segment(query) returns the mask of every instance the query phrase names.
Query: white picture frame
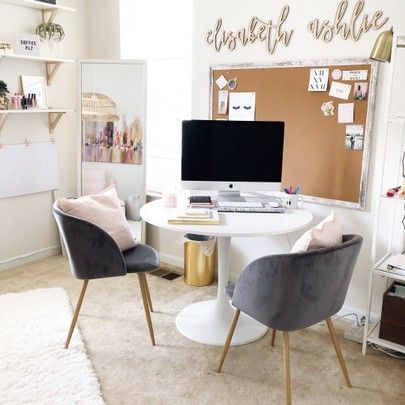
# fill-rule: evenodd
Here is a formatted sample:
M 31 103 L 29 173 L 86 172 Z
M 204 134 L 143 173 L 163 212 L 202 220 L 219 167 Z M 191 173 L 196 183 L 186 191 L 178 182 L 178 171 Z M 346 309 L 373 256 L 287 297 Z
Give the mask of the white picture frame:
M 23 94 L 27 96 L 29 94 L 35 94 L 37 104 L 36 108 L 43 109 L 48 109 L 48 102 L 47 93 L 46 78 L 43 76 L 21 75 L 21 79 Z

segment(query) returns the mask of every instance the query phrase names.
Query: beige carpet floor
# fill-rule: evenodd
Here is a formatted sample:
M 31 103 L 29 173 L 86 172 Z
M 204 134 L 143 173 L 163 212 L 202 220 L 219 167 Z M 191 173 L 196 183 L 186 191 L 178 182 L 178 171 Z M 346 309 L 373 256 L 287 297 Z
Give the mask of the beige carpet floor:
M 180 335 L 175 326 L 176 313 L 190 303 L 215 296 L 216 287 L 196 288 L 185 285 L 182 278 L 170 281 L 152 276 L 147 276 L 156 313 L 152 314 L 157 344 L 154 348 L 150 344 L 136 275 L 116 278 L 90 281 L 79 320 L 79 324 L 88 353 L 100 382 L 106 404 L 283 404 L 282 350 L 281 335 L 277 337 L 276 346 L 271 349 L 269 334 L 252 344 L 230 349 L 222 374 L 217 374 L 214 370 L 220 357 L 220 349 L 197 344 Z M 351 324 L 339 320 L 335 324 L 354 388 L 346 388 L 329 337 L 326 325 L 321 324 L 302 331 L 291 333 L 290 343 L 292 375 L 293 404 L 404 404 L 405 361 L 397 360 L 370 349 L 366 357 L 362 357 L 360 345 L 343 339 L 343 330 Z M 76 302 L 81 283 L 70 275 L 67 259 L 58 256 L 0 273 L 0 293 L 25 291 L 38 288 L 60 286 L 67 290 L 72 303 Z

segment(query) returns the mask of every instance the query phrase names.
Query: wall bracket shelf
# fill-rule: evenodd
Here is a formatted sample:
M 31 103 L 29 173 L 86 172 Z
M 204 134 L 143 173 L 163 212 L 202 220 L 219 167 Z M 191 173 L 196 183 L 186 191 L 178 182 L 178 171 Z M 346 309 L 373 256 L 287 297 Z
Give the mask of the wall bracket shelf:
M 22 60 L 31 61 L 44 62 L 46 66 L 46 73 L 47 85 L 50 86 L 60 66 L 64 63 L 75 63 L 75 61 L 70 59 L 65 59 L 51 58 L 38 56 L 34 56 L 14 54 L 8 55 L 0 55 L 0 62 L 4 58 L 13 60 Z
M 1 132 L 9 115 L 14 114 L 48 114 L 48 122 L 49 134 L 53 134 L 55 129 L 57 126 L 61 118 L 65 113 L 74 112 L 74 110 L 66 109 L 32 109 L 30 110 L 0 110 L 0 132 Z
M 58 12 L 62 11 L 71 12 L 77 11 L 74 8 L 46 3 L 34 0 L 0 0 L 0 3 L 8 4 L 23 7 L 35 9 L 42 11 L 42 18 L 44 23 L 53 22 Z

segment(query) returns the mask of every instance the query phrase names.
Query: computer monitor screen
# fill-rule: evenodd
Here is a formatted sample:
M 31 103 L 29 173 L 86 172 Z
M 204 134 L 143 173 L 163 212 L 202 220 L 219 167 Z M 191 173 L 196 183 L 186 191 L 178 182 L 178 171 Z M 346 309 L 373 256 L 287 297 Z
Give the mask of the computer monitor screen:
M 284 132 L 284 122 L 191 120 L 183 122 L 182 133 L 182 160 L 181 167 L 182 187 L 186 189 L 213 190 L 229 190 L 254 191 L 279 190 L 281 186 Z

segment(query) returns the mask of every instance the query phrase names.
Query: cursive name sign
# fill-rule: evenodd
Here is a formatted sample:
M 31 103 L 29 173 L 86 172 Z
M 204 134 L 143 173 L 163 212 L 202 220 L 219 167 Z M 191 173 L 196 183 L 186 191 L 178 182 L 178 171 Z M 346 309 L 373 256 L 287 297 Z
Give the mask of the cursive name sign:
M 387 23 L 388 19 L 387 17 L 383 18 L 383 11 L 378 11 L 370 18 L 368 14 L 364 14 L 362 18 L 359 18 L 364 8 L 365 3 L 364 0 L 359 0 L 355 5 L 352 12 L 349 23 L 343 22 L 348 6 L 348 0 L 342 0 L 339 5 L 336 12 L 335 17 L 333 22 L 326 20 L 321 23 L 319 19 L 315 19 L 308 24 L 308 29 L 313 35 L 317 39 L 321 38 L 325 42 L 330 42 L 334 37 L 336 35 L 340 34 L 342 38 L 346 40 L 350 38 L 354 41 L 358 41 L 363 33 L 367 32 L 371 29 L 378 30 Z
M 224 48 L 234 52 L 238 45 L 244 46 L 255 43 L 256 41 L 265 42 L 267 51 L 270 55 L 274 53 L 279 43 L 285 47 L 289 46 L 294 30 L 284 30 L 283 26 L 286 21 L 289 14 L 290 8 L 286 5 L 281 10 L 279 17 L 277 21 L 270 20 L 264 21 L 256 17 L 251 18 L 247 28 L 243 28 L 237 31 L 228 31 L 223 28 L 223 21 L 220 17 L 215 24 L 214 29 L 208 31 L 206 35 L 206 43 L 211 46 L 219 53 Z M 363 13 L 365 5 L 365 0 L 358 0 L 354 6 L 349 22 L 344 22 L 348 10 L 349 0 L 342 0 L 339 4 L 333 21 L 316 19 L 309 22 L 308 29 L 312 34 L 315 39 L 320 39 L 327 43 L 331 42 L 334 37 L 339 35 L 345 40 L 350 39 L 357 42 L 361 37 L 363 33 L 367 33 L 370 29 L 379 30 L 388 22 L 389 18 L 384 16 L 383 11 L 377 11 L 371 16 Z
M 223 22 L 221 18 L 216 21 L 214 29 L 207 32 L 206 39 L 207 44 L 213 47 L 219 53 L 224 46 L 231 51 L 235 50 L 238 44 L 244 46 L 255 43 L 256 41 L 265 42 L 267 51 L 272 55 L 280 42 L 285 47 L 289 45 L 291 38 L 293 34 L 293 30 L 283 31 L 283 25 L 287 18 L 289 13 L 289 6 L 284 6 L 281 11 L 277 22 L 270 20 L 267 22 L 262 20 L 257 17 L 253 17 L 250 21 L 247 28 L 244 28 L 237 31 L 228 31 L 222 28 Z

